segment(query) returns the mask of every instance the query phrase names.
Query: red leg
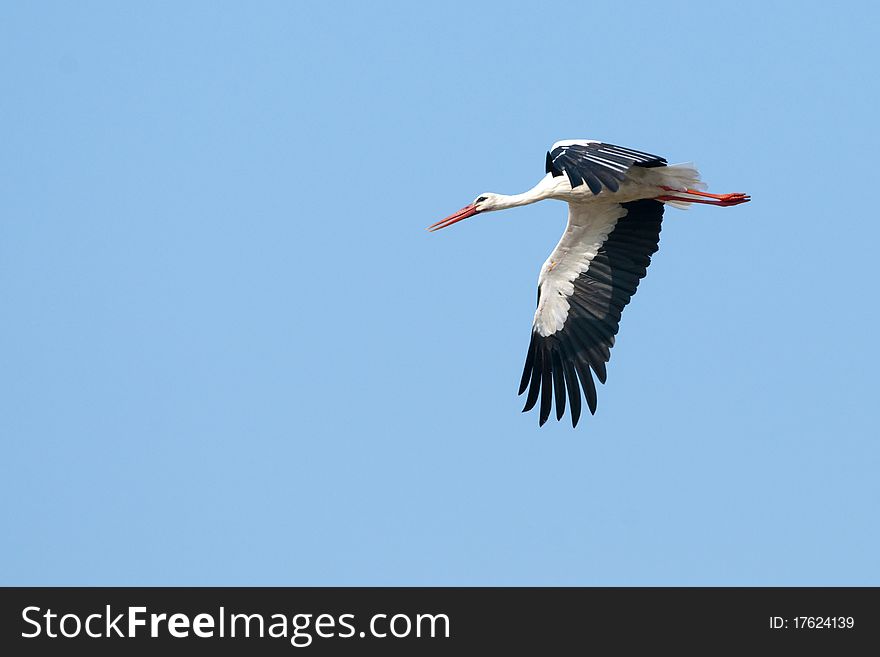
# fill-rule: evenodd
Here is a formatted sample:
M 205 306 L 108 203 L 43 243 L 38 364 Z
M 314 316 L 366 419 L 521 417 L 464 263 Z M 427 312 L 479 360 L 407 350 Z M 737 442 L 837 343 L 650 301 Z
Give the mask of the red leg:
M 751 200 L 749 196 L 743 193 L 715 194 L 704 192 L 698 190 L 688 189 L 683 192 L 670 187 L 662 186 L 660 188 L 670 192 L 686 193 L 693 196 L 704 197 L 699 199 L 673 195 L 665 195 L 656 197 L 656 200 L 667 201 L 675 201 L 707 204 L 721 206 L 729 206 L 736 205 L 747 202 Z

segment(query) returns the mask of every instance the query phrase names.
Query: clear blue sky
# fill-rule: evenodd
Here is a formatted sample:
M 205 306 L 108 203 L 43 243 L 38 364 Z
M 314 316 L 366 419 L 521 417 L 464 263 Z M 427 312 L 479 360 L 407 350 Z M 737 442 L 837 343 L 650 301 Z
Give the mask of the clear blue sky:
M 878 164 L 877 3 L 628 3 L 530 4 L 200 3 L 14 3 L 0 10 L 0 434 L 0 584 L 452 585 L 725 585 L 880 584 L 877 259 L 880 223 L 875 195 Z M 515 394 L 528 341 L 538 269 L 562 232 L 565 207 L 553 202 L 476 218 L 434 235 L 423 228 L 487 191 L 522 192 L 542 177 L 545 149 L 558 138 L 597 138 L 698 164 L 713 191 L 752 193 L 749 206 L 668 211 L 658 255 L 624 317 L 596 416 L 539 427 Z

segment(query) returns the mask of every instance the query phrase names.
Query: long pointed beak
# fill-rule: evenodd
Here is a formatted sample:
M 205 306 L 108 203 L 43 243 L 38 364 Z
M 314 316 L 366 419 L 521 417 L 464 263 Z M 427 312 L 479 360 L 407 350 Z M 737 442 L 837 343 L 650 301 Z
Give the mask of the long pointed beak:
M 449 226 L 472 216 L 479 212 L 473 204 L 465 207 L 446 218 L 428 227 L 427 230 L 432 232 Z

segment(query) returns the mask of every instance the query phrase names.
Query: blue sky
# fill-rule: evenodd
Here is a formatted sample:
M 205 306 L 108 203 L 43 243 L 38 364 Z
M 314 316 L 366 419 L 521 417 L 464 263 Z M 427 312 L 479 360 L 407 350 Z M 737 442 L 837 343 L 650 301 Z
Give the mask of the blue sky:
M 208 585 L 843 585 L 880 584 L 880 444 L 877 427 L 877 209 L 876 3 L 590 3 L 547 11 L 546 4 L 182 3 L 17 3 L 0 9 L 0 427 L 3 455 L 0 465 L 0 584 Z M 435 235 L 423 229 L 486 191 L 516 193 L 542 177 L 545 151 L 557 138 L 596 138 L 698 164 L 712 191 L 752 193 L 748 206 L 667 211 L 659 252 L 624 318 L 596 416 L 539 427 L 515 394 L 528 341 L 538 269 L 563 230 L 565 207 L 551 202 L 469 220 Z

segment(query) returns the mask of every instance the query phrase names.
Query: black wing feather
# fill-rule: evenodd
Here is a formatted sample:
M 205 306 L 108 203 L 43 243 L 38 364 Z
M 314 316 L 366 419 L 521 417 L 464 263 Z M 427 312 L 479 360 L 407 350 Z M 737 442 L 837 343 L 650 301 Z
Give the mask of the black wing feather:
M 597 406 L 597 391 L 589 368 L 581 359 L 577 359 L 576 364 L 587 402 L 591 414 L 595 414 Z
M 553 382 L 555 393 L 556 413 L 558 421 L 562 419 L 565 411 L 566 397 L 566 389 L 564 377 L 564 370 L 558 349 L 552 349 L 552 364 Z
M 546 172 L 556 176 L 567 175 L 572 189 L 586 183 L 593 194 L 599 194 L 603 187 L 615 193 L 619 188 L 619 183 L 624 181 L 630 167 L 652 167 L 665 166 L 667 161 L 659 156 L 602 142 L 589 142 L 560 145 L 548 152 L 545 165 Z
M 572 362 L 567 359 L 562 359 L 562 364 L 564 371 L 564 375 L 566 386 L 568 391 L 570 411 L 572 426 L 576 427 L 580 417 L 581 411 L 581 395 L 577 377 Z
M 535 340 L 531 340 L 529 346 L 527 357 L 524 368 L 518 393 L 520 396 L 526 389 L 530 380 L 535 358 L 535 354 L 537 346 L 537 342 Z
M 552 405 L 552 360 L 550 356 L 549 349 L 550 345 L 545 342 L 540 347 L 542 354 L 541 383 L 541 398 L 539 426 L 543 425 L 549 417 Z
M 531 375 L 531 382 L 523 412 L 531 410 L 535 405 L 539 396 L 541 381 L 540 370 L 541 372 L 541 361 L 542 353 L 539 347 L 538 341 L 534 339 L 533 333 L 534 350 L 534 354 Z

